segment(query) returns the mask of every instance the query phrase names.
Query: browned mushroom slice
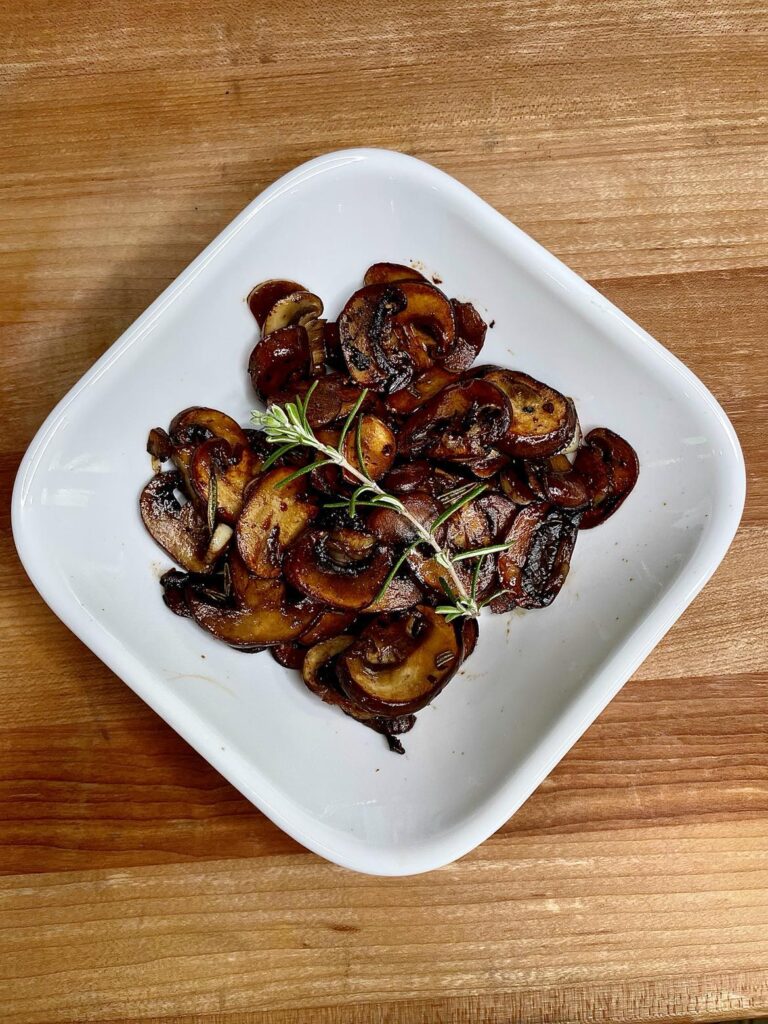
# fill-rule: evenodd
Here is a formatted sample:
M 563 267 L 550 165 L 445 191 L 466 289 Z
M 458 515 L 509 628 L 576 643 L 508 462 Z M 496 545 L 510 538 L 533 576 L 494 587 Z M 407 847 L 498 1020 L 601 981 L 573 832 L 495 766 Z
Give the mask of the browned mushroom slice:
M 483 347 L 487 329 L 487 325 L 473 305 L 453 299 L 451 303 L 456 323 L 456 336 L 453 346 L 442 356 L 441 365 L 447 370 L 455 373 L 467 370 L 472 364 Z
M 363 389 L 351 381 L 343 373 L 331 373 L 318 379 L 308 404 L 307 413 L 309 424 L 316 430 L 347 418 L 362 394 Z M 283 405 L 287 402 L 294 401 L 297 396 L 305 397 L 310 385 L 309 381 L 301 381 L 271 396 L 270 403 Z M 363 402 L 362 411 L 374 411 L 377 404 L 376 396 L 368 394 Z
M 204 573 L 209 571 L 228 544 L 232 535 L 232 529 L 224 524 L 219 524 L 211 536 L 205 519 L 189 500 L 182 504 L 177 494 L 183 487 L 183 477 L 177 470 L 158 474 L 152 478 L 142 491 L 139 502 L 142 519 L 149 533 L 174 561 L 190 572 Z
M 506 534 L 517 512 L 517 505 L 506 496 L 495 491 L 483 494 L 477 499 L 477 503 L 483 511 L 489 523 L 492 542 L 496 543 L 500 537 Z
M 587 482 L 565 455 L 557 455 L 543 461 L 531 460 L 525 463 L 527 481 L 531 490 L 540 499 L 562 507 L 576 509 L 583 508 L 590 503 L 590 491 Z
M 518 506 L 525 506 L 537 501 L 537 495 L 531 489 L 528 482 L 524 464 L 514 461 L 500 473 L 500 485 L 503 493 Z
M 435 356 L 450 349 L 455 336 L 455 321 L 450 303 L 438 289 L 424 281 L 366 286 L 355 293 L 347 303 L 339 319 L 340 341 L 350 375 L 359 385 L 389 393 L 404 387 L 412 378 L 420 366 L 425 368 Z
M 453 592 L 455 587 L 447 572 L 427 550 L 416 549 L 407 555 L 408 566 L 418 581 L 424 588 L 444 597 L 447 592 Z M 481 559 L 476 585 L 476 596 L 480 599 L 484 599 L 494 591 L 495 571 L 495 561 L 493 557 L 487 556 Z M 456 563 L 456 571 L 466 591 L 470 593 L 476 563 L 474 559 L 467 559 Z
M 387 396 L 385 403 L 388 408 L 399 415 L 409 415 L 449 384 L 458 381 L 458 376 L 436 365 L 426 370 L 412 381 L 405 387 Z
M 303 287 L 297 283 L 289 280 L 271 279 L 260 283 L 253 288 L 247 299 L 249 307 L 260 328 L 263 328 L 268 314 L 277 302 L 291 293 L 304 291 Z
M 486 456 L 476 459 L 466 461 L 465 465 L 475 477 L 481 480 L 490 480 L 495 477 L 509 464 L 510 457 L 499 453 L 492 449 Z
M 412 456 L 428 456 L 434 458 L 460 461 L 480 458 L 486 455 L 489 448 L 505 436 L 510 424 L 510 407 L 504 393 L 492 383 L 477 379 L 450 385 L 422 406 L 405 425 L 399 436 L 399 445 L 402 453 Z
M 167 432 L 161 428 L 152 428 L 149 433 L 147 443 L 147 451 L 152 458 L 155 472 L 159 471 L 160 465 L 171 458 L 173 451 L 173 443 Z
M 310 492 L 307 478 L 303 476 L 284 484 L 293 471 L 291 467 L 280 467 L 269 470 L 250 489 L 236 528 L 237 550 L 249 571 L 266 578 L 274 578 L 280 575 L 282 559 L 286 548 L 301 534 L 318 513 L 319 507 Z
M 275 661 L 282 666 L 291 669 L 296 669 L 301 670 L 303 665 L 306 652 L 306 649 L 294 641 L 279 644 L 270 648 L 270 652 Z
M 316 294 L 303 290 L 298 290 L 279 298 L 269 311 L 263 325 L 263 333 L 267 335 L 279 329 L 305 323 L 322 315 L 323 309 L 323 302 Z
M 636 452 L 628 442 L 607 428 L 596 428 L 585 436 L 585 445 L 576 454 L 575 469 L 585 481 L 589 491 L 591 506 L 585 513 L 580 524 L 582 528 L 591 528 L 600 524 L 615 512 L 635 486 L 639 473 L 639 463 Z
M 338 676 L 342 691 L 359 707 L 374 714 L 392 717 L 415 713 L 434 699 L 449 681 L 461 663 L 462 644 L 455 628 L 429 606 L 421 604 L 408 612 L 379 616 L 366 627 L 355 642 L 342 653 L 338 660 Z
M 357 612 L 329 608 L 322 611 L 319 616 L 299 638 L 299 643 L 307 647 L 337 636 L 345 632 L 354 622 L 357 616 Z
M 259 471 L 261 463 L 250 447 L 237 446 L 233 449 L 228 442 L 220 438 L 212 438 L 195 448 L 188 469 L 188 478 L 195 494 L 204 508 L 208 508 L 210 497 L 211 478 L 215 473 L 216 483 L 216 519 L 235 524 L 242 508 L 244 491 Z
M 302 676 L 308 689 L 326 703 L 337 706 L 346 714 L 386 737 L 391 750 L 400 753 L 405 752 L 396 737 L 408 732 L 416 722 L 413 715 L 394 718 L 385 718 L 371 714 L 355 706 L 341 691 L 336 672 L 337 659 L 354 641 L 355 637 L 342 635 L 317 644 L 306 652 L 302 669 Z
M 174 447 L 193 449 L 203 442 L 214 437 L 227 441 L 233 449 L 239 445 L 247 448 L 247 438 L 244 431 L 235 420 L 224 413 L 211 408 L 194 406 L 184 410 L 175 416 L 170 425 L 169 432 Z
M 373 602 L 361 611 L 366 614 L 374 614 L 401 611 L 412 607 L 424 600 L 424 592 L 411 576 L 398 573 L 390 582 L 384 592 L 380 594 Z
M 392 558 L 387 548 L 375 543 L 366 550 L 356 550 L 346 541 L 339 541 L 339 531 L 310 530 L 297 540 L 287 552 L 284 563 L 285 576 L 294 587 L 315 601 L 336 608 L 359 610 L 370 604 L 378 594 L 391 566 Z
M 341 346 L 338 323 L 335 321 L 328 321 L 323 324 L 323 339 L 325 362 L 332 368 L 346 372 L 346 365 Z
M 315 367 L 310 348 L 307 332 L 303 326 L 297 325 L 279 329 L 261 339 L 254 348 L 250 356 L 248 370 L 254 390 L 264 400 L 284 390 L 289 390 L 296 381 L 309 378 L 315 373 Z
M 461 627 L 463 654 L 462 661 L 466 661 L 474 651 L 479 637 L 479 624 L 476 618 L 464 618 L 461 622 Z
M 397 451 L 397 444 L 395 435 L 389 427 L 379 418 L 370 414 L 363 414 L 352 429 L 346 435 L 343 448 L 346 459 L 352 466 L 374 480 L 378 480 L 392 467 Z M 350 474 L 344 473 L 350 482 L 359 482 Z M 360 454 L 364 465 L 360 465 Z
M 344 707 L 352 707 L 349 701 L 339 688 L 336 673 L 336 658 L 354 642 L 355 637 L 347 635 L 340 635 L 317 643 L 306 652 L 302 669 L 302 677 L 308 689 L 326 703 Z
M 503 391 L 510 403 L 512 414 L 508 430 L 504 436 L 495 443 L 498 448 L 512 455 L 524 458 L 544 458 L 562 451 L 572 439 L 576 428 L 577 420 L 574 403 L 554 389 L 523 373 L 494 366 L 482 366 L 470 371 L 469 376 L 482 379 L 495 385 Z
M 272 646 L 294 640 L 307 628 L 317 613 L 317 609 L 309 604 L 289 604 L 284 599 L 275 607 L 249 608 L 228 608 L 205 600 L 192 591 L 187 592 L 187 600 L 193 617 L 200 626 L 230 646 L 241 648 Z
M 419 271 L 411 267 L 395 263 L 382 262 L 373 264 L 365 273 L 364 280 L 364 285 L 389 284 L 407 281 L 425 281 L 426 279 Z
M 380 507 L 371 511 L 367 518 L 368 529 L 383 542 L 394 547 L 408 545 L 417 537 L 417 530 L 409 519 L 393 508 Z M 399 499 L 411 515 L 428 528 L 440 515 L 441 509 L 435 499 L 425 492 L 415 491 L 398 495 Z
M 251 574 L 236 550 L 232 550 L 229 555 L 228 562 L 231 588 L 234 602 L 237 606 L 254 610 L 267 607 L 272 608 L 278 607 L 284 596 L 284 586 L 281 581 L 275 578 L 268 579 Z
M 578 530 L 578 516 L 542 503 L 528 505 L 518 513 L 505 539 L 510 546 L 498 556 L 498 574 L 501 585 L 521 608 L 537 608 L 549 605 L 558 594 L 569 571 L 570 561 Z

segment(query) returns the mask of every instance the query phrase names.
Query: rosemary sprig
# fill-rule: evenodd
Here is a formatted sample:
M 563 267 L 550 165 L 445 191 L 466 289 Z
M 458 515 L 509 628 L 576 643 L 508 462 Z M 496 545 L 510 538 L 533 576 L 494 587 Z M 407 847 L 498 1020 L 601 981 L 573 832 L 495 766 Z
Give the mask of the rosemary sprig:
M 485 603 L 478 604 L 476 592 L 480 569 L 484 556 L 505 549 L 506 545 L 496 545 L 451 556 L 440 544 L 436 536 L 437 529 L 453 515 L 488 489 L 486 484 L 464 485 L 445 495 L 451 502 L 428 527 L 413 515 L 399 499 L 383 490 L 365 471 L 362 441 L 362 416 L 354 423 L 369 391 L 364 390 L 351 410 L 343 426 L 336 446 L 325 444 L 317 438 L 308 420 L 307 408 L 317 382 L 314 382 L 303 399 L 299 397 L 283 406 L 273 405 L 265 411 L 253 411 L 252 422 L 265 432 L 267 441 L 280 447 L 264 462 L 265 469 L 293 448 L 302 447 L 314 449 L 321 457 L 288 475 L 275 486 L 282 486 L 320 466 L 335 465 L 360 483 L 348 500 L 327 503 L 327 508 L 346 508 L 352 516 L 359 507 L 390 507 L 410 522 L 417 537 L 401 554 L 385 580 L 377 599 L 382 596 L 411 552 L 422 544 L 432 550 L 434 560 L 445 573 L 439 579 L 451 604 L 440 605 L 435 609 L 449 621 L 464 617 L 477 617 Z M 455 563 L 473 557 L 478 557 L 469 593 L 457 571 Z M 345 440 L 354 426 L 358 467 L 354 466 L 344 455 Z

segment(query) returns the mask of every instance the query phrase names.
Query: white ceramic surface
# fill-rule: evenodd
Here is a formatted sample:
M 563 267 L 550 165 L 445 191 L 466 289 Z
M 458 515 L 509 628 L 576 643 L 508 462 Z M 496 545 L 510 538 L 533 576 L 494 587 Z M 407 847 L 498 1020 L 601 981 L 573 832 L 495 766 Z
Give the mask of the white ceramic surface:
M 38 433 L 19 470 L 13 498 L 13 532 L 25 569 L 49 606 L 97 655 L 261 810 L 303 844 L 332 861 L 366 873 L 405 874 L 429 870 L 461 856 L 496 830 L 537 787 L 683 611 L 719 564 L 739 523 L 745 492 L 744 464 L 734 430 L 713 397 L 679 361 L 571 271 L 466 188 L 433 167 L 395 152 L 364 149 L 329 154 L 299 167 L 255 199 L 133 325 L 60 403 Z M 248 656 L 226 648 L 163 608 L 156 577 L 169 562 L 145 533 L 137 512 L 137 494 L 151 471 L 144 447 L 149 427 L 166 424 L 177 410 L 195 403 L 219 407 L 245 422 L 254 403 L 245 368 L 257 332 L 244 300 L 252 284 L 267 277 L 297 278 L 322 296 L 332 317 L 374 260 L 416 261 L 442 278 L 447 294 L 473 300 L 494 324 L 480 360 L 521 368 L 575 397 L 584 429 L 605 424 L 628 438 L 640 454 L 641 474 L 636 490 L 607 525 L 579 535 L 569 580 L 550 609 L 482 618 L 478 650 L 405 739 L 406 757 L 392 755 L 380 737 L 309 695 L 296 673 L 282 669 L 266 654 Z

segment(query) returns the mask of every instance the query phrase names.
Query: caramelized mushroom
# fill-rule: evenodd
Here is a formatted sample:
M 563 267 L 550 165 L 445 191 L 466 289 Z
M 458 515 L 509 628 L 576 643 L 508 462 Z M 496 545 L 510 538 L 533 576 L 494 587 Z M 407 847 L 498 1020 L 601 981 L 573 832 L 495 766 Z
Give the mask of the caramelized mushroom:
M 307 412 L 308 420 L 313 429 L 321 428 L 345 419 L 352 410 L 362 394 L 363 389 L 340 373 L 331 373 L 319 378 L 310 398 Z M 301 381 L 271 396 L 270 403 L 281 404 L 294 400 L 298 396 L 304 397 L 310 385 L 309 381 Z M 362 411 L 373 411 L 378 404 L 377 397 L 372 393 L 367 395 L 361 407 Z
M 283 569 L 286 577 L 295 588 L 315 601 L 335 608 L 359 610 L 370 604 L 378 594 L 390 568 L 392 559 L 388 549 L 374 542 L 366 551 L 354 547 L 339 540 L 339 531 L 309 530 L 286 553 Z
M 323 311 L 323 303 L 317 295 L 304 290 L 297 290 L 286 295 L 277 300 L 270 310 L 263 324 L 263 333 L 267 335 L 279 329 L 305 323 L 310 320 L 320 317 Z
M 293 471 L 291 467 L 278 467 L 268 471 L 250 489 L 236 528 L 237 551 L 250 571 L 265 578 L 275 578 L 280 575 L 282 559 L 286 548 L 301 534 L 318 513 L 319 507 L 309 492 L 309 485 L 305 475 L 283 484 Z
M 322 611 L 319 616 L 299 638 L 299 643 L 308 647 L 323 641 L 337 636 L 345 632 L 354 622 L 357 617 L 356 611 L 349 611 L 329 608 Z
M 340 341 L 350 375 L 360 385 L 389 393 L 405 386 L 412 378 L 420 366 L 426 368 L 435 356 L 448 351 L 455 337 L 454 314 L 449 302 L 439 290 L 421 280 L 394 284 L 369 285 L 356 292 L 347 303 L 339 319 Z
M 542 461 L 530 461 L 526 463 L 526 474 L 528 485 L 537 498 L 565 508 L 579 509 L 585 507 L 590 502 L 590 492 L 587 482 L 565 455 L 557 455 Z
M 460 378 L 437 365 L 425 371 L 403 388 L 388 395 L 385 401 L 386 406 L 398 415 L 408 416 L 449 384 L 454 383 Z
M 382 420 L 372 414 L 363 414 L 358 420 L 356 426 L 346 434 L 343 449 L 345 458 L 354 467 L 376 481 L 388 472 L 394 462 L 397 450 L 397 443 L 394 433 Z M 344 473 L 350 482 L 359 483 L 351 474 Z M 359 465 L 361 452 L 363 465 Z
M 628 442 L 607 428 L 596 428 L 585 436 L 585 445 L 578 451 L 574 467 L 584 480 L 589 492 L 591 506 L 585 513 L 581 521 L 581 527 L 587 529 L 599 525 L 615 512 L 635 486 L 639 472 L 639 463 L 636 452 Z
M 373 264 L 365 273 L 364 280 L 364 285 L 390 284 L 407 281 L 425 281 L 426 279 L 421 273 L 412 267 L 394 263 L 381 262 Z
M 279 329 L 263 337 L 255 346 L 250 357 L 248 370 L 254 389 L 262 400 L 289 389 L 298 381 L 307 379 L 315 373 L 316 367 L 311 353 L 307 331 L 304 326 L 296 325 Z
M 192 616 L 200 626 L 230 646 L 241 648 L 272 646 L 294 640 L 308 627 L 317 614 L 317 609 L 309 603 L 289 604 L 285 599 L 284 594 L 277 605 L 258 608 L 223 607 L 203 599 L 191 589 L 186 596 Z
M 270 648 L 270 652 L 275 661 L 285 668 L 301 670 L 305 659 L 306 649 L 295 642 L 286 642 L 274 646 Z
M 503 392 L 492 383 L 480 379 L 463 381 L 448 386 L 422 406 L 419 410 L 404 426 L 399 437 L 400 451 L 409 456 L 428 456 L 432 458 L 461 461 L 481 458 L 487 454 L 488 447 L 497 443 L 505 437 L 510 423 L 509 404 Z
M 470 376 L 492 383 L 503 391 L 511 405 L 512 416 L 505 435 L 492 443 L 509 454 L 526 458 L 543 458 L 560 452 L 572 439 L 577 421 L 575 407 L 571 399 L 565 397 L 552 388 L 523 373 L 494 366 L 483 366 L 470 371 Z
M 505 539 L 511 545 L 498 556 L 498 574 L 501 584 L 518 606 L 525 608 L 536 608 L 548 606 L 559 593 L 570 568 L 570 560 L 578 530 L 578 517 L 563 510 L 540 503 L 527 506 L 518 513 Z
M 273 279 L 265 281 L 254 287 L 248 296 L 247 300 L 250 310 L 257 322 L 259 327 L 263 329 L 267 316 L 277 302 L 292 293 L 304 291 L 303 287 L 295 282 L 287 280 Z
M 395 717 L 415 713 L 436 697 L 456 671 L 462 661 L 462 643 L 455 628 L 429 606 L 421 605 L 407 612 L 377 617 L 341 655 L 338 661 L 338 678 L 342 690 L 356 706 L 377 715 Z
M 487 325 L 473 305 L 453 299 L 451 303 L 454 313 L 456 325 L 456 337 L 453 345 L 450 350 L 446 352 L 442 359 L 441 364 L 446 370 L 456 373 L 469 369 L 482 348 L 485 340 Z
M 413 524 L 404 516 L 394 508 L 380 507 L 370 511 L 367 520 L 368 527 L 382 542 L 395 547 L 409 544 L 417 537 L 417 532 Z M 437 502 L 426 492 L 415 491 L 398 495 L 399 500 L 412 516 L 425 526 L 430 526 L 439 516 L 441 509 Z
M 211 535 L 206 521 L 190 501 L 182 503 L 178 495 L 183 485 L 182 475 L 175 470 L 158 474 L 150 480 L 141 493 L 139 504 L 141 516 L 145 526 L 152 537 L 169 555 L 175 562 L 190 572 L 208 573 L 231 539 L 232 529 L 224 524 L 219 524 Z
M 401 611 L 412 607 L 424 600 L 424 593 L 415 580 L 409 575 L 398 573 L 391 581 L 383 594 L 379 595 L 374 601 L 361 611 L 365 614 L 374 614 Z
M 232 524 L 236 522 L 242 507 L 244 491 L 260 468 L 260 462 L 249 447 L 238 445 L 233 448 L 228 441 L 218 438 L 212 438 L 195 448 L 187 471 L 190 484 L 203 507 L 208 508 L 211 477 L 216 474 L 216 518 Z

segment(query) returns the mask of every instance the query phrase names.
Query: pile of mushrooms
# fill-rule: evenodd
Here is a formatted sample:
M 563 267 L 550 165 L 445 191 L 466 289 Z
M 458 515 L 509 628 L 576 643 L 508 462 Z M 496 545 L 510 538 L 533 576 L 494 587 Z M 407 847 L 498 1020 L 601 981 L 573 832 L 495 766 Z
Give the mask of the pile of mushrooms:
M 474 577 L 476 596 L 497 613 L 549 606 L 565 582 L 578 530 L 596 527 L 616 511 L 637 482 L 638 460 L 630 444 L 604 427 L 582 436 L 573 400 L 522 372 L 496 365 L 473 365 L 485 341 L 486 323 L 472 304 L 451 299 L 412 267 L 383 263 L 372 265 L 335 322 L 324 318 L 323 301 L 294 281 L 268 280 L 254 288 L 247 301 L 261 333 L 247 366 L 256 394 L 264 403 L 283 405 L 311 391 L 306 416 L 318 440 L 337 445 L 342 423 L 366 390 L 358 431 L 345 436 L 343 451 L 348 463 L 360 469 L 401 502 L 417 520 L 429 527 L 465 485 L 482 481 L 487 489 L 441 524 L 435 536 L 450 555 L 503 543 L 505 550 L 484 556 Z M 264 462 L 274 450 L 261 432 L 244 428 L 223 412 L 195 406 L 176 415 L 167 429 L 153 428 L 147 441 L 155 473 L 139 497 L 141 516 L 150 534 L 177 564 L 160 579 L 166 605 L 232 647 L 245 652 L 268 650 L 281 665 L 300 670 L 308 690 L 386 737 L 393 751 L 404 752 L 398 737 L 413 727 L 415 714 L 437 696 L 474 649 L 478 633 L 476 617 L 450 621 L 435 609 L 444 599 L 440 568 L 431 551 L 415 547 L 383 592 L 382 588 L 398 557 L 414 540 L 413 524 L 392 508 L 332 508 L 357 485 L 344 468 L 329 464 L 275 487 L 313 459 L 309 450 L 290 450 L 265 470 Z M 468 589 L 476 563 L 469 559 L 454 563 Z

